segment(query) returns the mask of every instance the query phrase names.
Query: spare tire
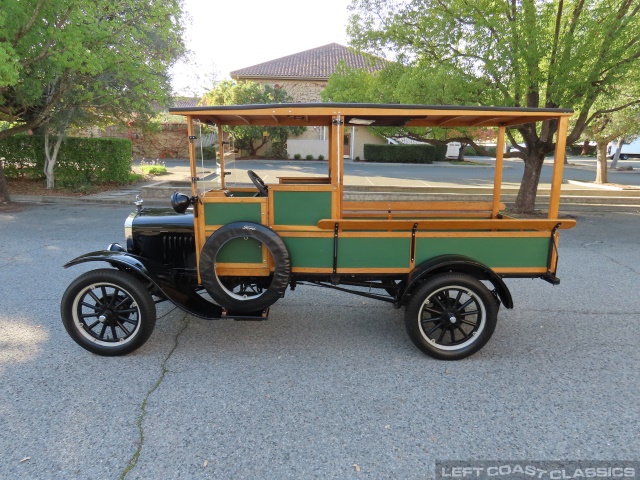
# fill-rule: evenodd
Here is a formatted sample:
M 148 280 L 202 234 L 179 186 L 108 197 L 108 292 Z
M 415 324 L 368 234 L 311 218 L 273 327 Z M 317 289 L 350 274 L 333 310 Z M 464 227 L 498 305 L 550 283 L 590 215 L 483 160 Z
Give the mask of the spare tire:
M 200 254 L 199 271 L 203 286 L 215 302 L 227 309 L 239 312 L 253 312 L 261 310 L 271 305 L 283 296 L 289 283 L 291 274 L 291 263 L 288 249 L 280 237 L 270 229 L 260 224 L 249 222 L 235 222 L 222 226 L 208 238 Z M 274 269 L 269 286 L 265 288 L 260 288 L 249 293 L 242 291 L 238 293 L 234 291 L 230 282 L 221 280 L 216 273 L 216 258 L 221 249 L 230 241 L 239 238 L 252 238 L 262 243 L 269 251 L 274 261 Z M 252 279 L 248 278 L 246 283 L 251 283 Z

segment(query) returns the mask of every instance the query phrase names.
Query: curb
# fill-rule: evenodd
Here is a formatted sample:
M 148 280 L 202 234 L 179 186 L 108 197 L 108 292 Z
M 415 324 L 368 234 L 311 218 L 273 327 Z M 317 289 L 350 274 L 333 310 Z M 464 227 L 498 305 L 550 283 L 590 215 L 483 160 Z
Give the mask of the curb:
M 387 201 L 391 200 L 402 201 L 416 201 L 420 200 L 433 201 L 441 200 L 458 201 L 486 201 L 492 197 L 492 192 L 480 193 L 461 189 L 449 189 L 445 192 L 428 192 L 403 191 L 385 191 L 345 190 L 344 199 L 348 201 Z M 562 212 L 573 211 L 586 212 L 590 211 L 611 212 L 640 212 L 640 195 L 630 197 L 625 196 L 577 195 L 566 195 L 562 197 L 560 207 Z M 18 195 L 12 195 L 12 201 L 20 203 L 43 204 L 83 204 L 123 206 L 128 205 L 134 208 L 135 193 L 118 193 L 96 197 L 89 196 L 85 197 L 40 196 Z M 164 198 L 151 198 L 145 199 L 144 205 L 169 207 L 169 197 Z M 548 209 L 548 196 L 540 191 L 536 205 L 536 209 Z M 501 199 L 510 207 L 515 201 L 515 194 L 502 194 Z M 640 190 L 635 191 L 640 194 Z

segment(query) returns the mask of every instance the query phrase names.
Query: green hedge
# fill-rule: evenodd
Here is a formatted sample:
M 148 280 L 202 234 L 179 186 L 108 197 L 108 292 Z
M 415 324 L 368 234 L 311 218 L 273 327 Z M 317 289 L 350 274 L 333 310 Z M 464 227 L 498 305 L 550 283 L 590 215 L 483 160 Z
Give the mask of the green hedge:
M 432 163 L 435 161 L 442 161 L 446 160 L 446 146 L 436 146 L 423 144 L 415 145 L 388 145 L 364 144 L 364 157 L 366 161 L 373 162 L 398 163 Z
M 124 139 L 102 138 L 65 138 L 60 147 L 54 171 L 56 183 L 64 185 L 100 184 L 110 182 L 127 183 L 131 169 L 132 155 L 132 144 L 130 140 Z M 38 136 L 15 135 L 0 141 L 0 157 L 4 157 L 3 164 L 6 176 L 12 178 L 24 177 L 29 178 L 44 178 L 44 137 Z M 55 138 L 51 138 L 50 142 L 55 142 Z

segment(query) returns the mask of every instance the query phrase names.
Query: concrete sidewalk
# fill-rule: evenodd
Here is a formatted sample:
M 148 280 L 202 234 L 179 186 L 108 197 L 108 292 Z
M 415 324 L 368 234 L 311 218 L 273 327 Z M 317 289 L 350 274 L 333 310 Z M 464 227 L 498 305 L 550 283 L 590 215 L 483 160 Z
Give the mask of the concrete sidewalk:
M 493 159 L 481 158 L 472 160 L 480 165 L 463 166 L 447 164 L 418 165 L 412 164 L 375 164 L 363 162 L 345 162 L 345 200 L 439 200 L 476 201 L 490 199 L 493 194 Z M 620 162 L 621 167 L 632 169 L 624 172 L 611 171 L 609 175 L 612 185 L 598 186 L 586 180 L 595 176 L 595 160 L 585 157 L 569 158 L 569 165 L 565 165 L 561 205 L 562 211 L 640 211 L 640 160 Z M 150 181 L 106 192 L 78 197 L 40 196 L 13 195 L 12 199 L 19 202 L 40 203 L 63 203 L 132 204 L 138 194 L 147 205 L 169 205 L 170 195 L 175 191 L 190 192 L 190 168 L 187 160 L 168 160 L 164 163 L 169 172 Z M 227 179 L 228 185 L 251 186 L 245 171 L 249 169 L 255 170 L 267 183 L 276 183 L 279 176 L 312 176 L 326 173 L 327 163 L 322 161 L 297 161 L 243 160 L 236 162 Z M 519 187 L 521 161 L 507 160 L 504 169 L 501 200 L 508 204 L 514 203 Z M 536 208 L 544 210 L 547 206 L 550 186 L 545 177 L 548 173 L 541 176 Z M 546 162 L 543 172 L 552 170 Z M 203 173 L 211 174 L 213 165 Z

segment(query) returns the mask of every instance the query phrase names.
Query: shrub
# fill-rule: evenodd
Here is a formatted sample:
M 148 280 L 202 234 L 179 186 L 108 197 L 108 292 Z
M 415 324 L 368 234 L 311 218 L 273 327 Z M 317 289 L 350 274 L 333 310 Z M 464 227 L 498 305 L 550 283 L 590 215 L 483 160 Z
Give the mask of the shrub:
M 143 159 L 140 164 L 139 168 L 144 174 L 151 175 L 160 175 L 167 174 L 167 170 L 165 164 L 156 160 L 149 162 L 145 162 Z
M 364 156 L 367 161 L 374 162 L 399 163 L 430 163 L 437 161 L 445 160 L 446 147 L 438 147 L 431 145 L 422 144 L 416 145 L 386 145 L 364 144 Z
M 323 160 L 325 159 L 324 154 L 323 156 L 322 154 L 318 156 L 318 160 L 322 161 Z
M 294 159 L 299 160 L 302 158 L 301 154 L 296 153 L 295 155 L 294 153 Z
M 217 158 L 217 146 L 213 145 L 209 145 L 202 148 L 202 155 L 203 159 L 208 160 L 212 160 Z M 198 154 L 200 153 L 199 151 Z
M 62 143 L 58 154 L 54 173 L 56 182 L 68 186 L 105 183 L 109 182 L 124 183 L 128 182 L 131 169 L 132 151 L 132 144 L 130 140 L 110 138 L 65 138 Z M 4 157 L 5 172 L 8 177 L 44 178 L 44 137 L 39 136 L 16 135 L 7 138 L 0 142 L 0 157 Z M 55 138 L 50 139 L 54 142 Z
M 465 147 L 463 150 L 463 156 L 476 156 L 477 154 L 475 150 L 472 146 L 465 146 Z
M 273 142 L 270 147 L 265 154 L 266 159 L 288 159 L 288 153 L 286 147 L 286 143 L 282 142 Z
M 314 156 L 313 158 L 313 155 L 309 154 L 305 156 L 306 160 L 313 160 Z

